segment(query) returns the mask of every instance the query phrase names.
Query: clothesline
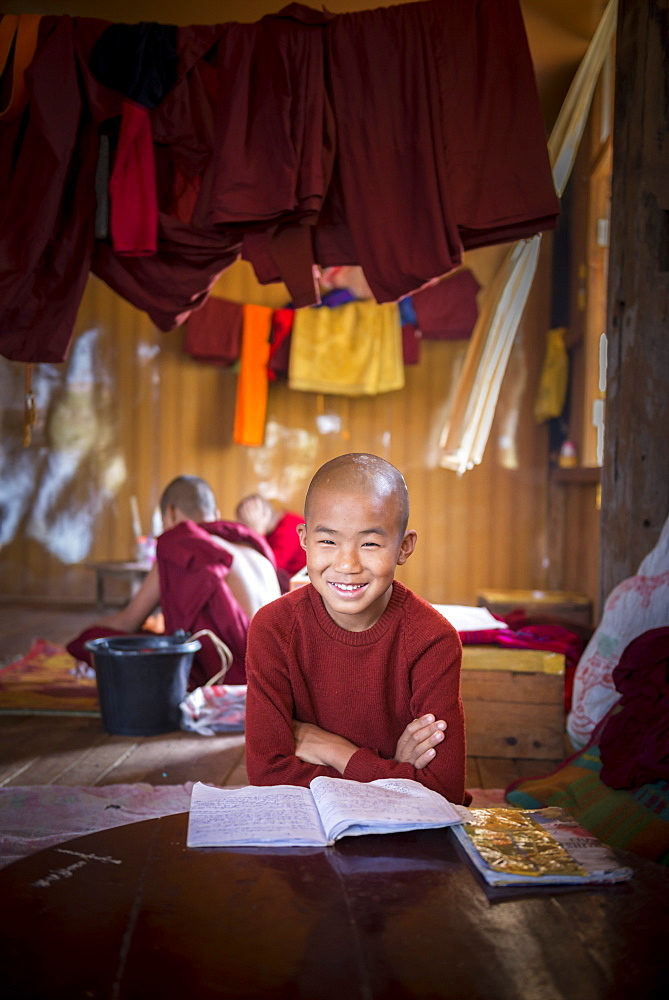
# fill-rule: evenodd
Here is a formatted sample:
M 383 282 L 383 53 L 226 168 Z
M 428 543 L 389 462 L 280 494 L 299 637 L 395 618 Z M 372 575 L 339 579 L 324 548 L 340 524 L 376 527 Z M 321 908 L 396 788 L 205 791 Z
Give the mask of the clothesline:
M 428 0 L 336 16 L 296 3 L 255 23 L 196 26 L 116 25 L 94 18 L 42 17 L 25 81 L 24 106 L 0 119 L 0 353 L 12 360 L 58 362 L 66 357 L 87 276 L 90 270 L 165 330 L 174 328 L 205 300 L 218 275 L 241 256 L 251 261 L 261 283 L 284 279 L 297 306 L 316 302 L 315 268 L 359 264 L 378 303 L 393 302 L 459 267 L 467 249 L 523 238 L 554 227 L 559 207 L 553 186 L 535 80 L 518 0 Z M 6 63 L 11 64 L 13 30 L 20 32 L 23 16 L 6 15 L 0 26 L 9 41 Z M 111 221 L 141 220 L 139 231 L 113 225 L 104 237 L 104 201 L 109 196 Z
M 347 288 L 333 288 L 324 295 L 321 307 L 296 309 L 237 304 L 213 295 L 188 320 L 183 350 L 202 362 L 228 367 L 239 363 L 233 440 L 238 444 L 259 445 L 263 442 L 269 379 L 284 378 L 293 390 L 350 396 L 371 395 L 401 389 L 404 385 L 404 365 L 418 363 L 421 339 L 460 339 L 469 336 L 476 320 L 478 282 L 469 270 L 463 269 L 439 283 L 393 304 L 377 304 L 373 300 L 359 301 Z

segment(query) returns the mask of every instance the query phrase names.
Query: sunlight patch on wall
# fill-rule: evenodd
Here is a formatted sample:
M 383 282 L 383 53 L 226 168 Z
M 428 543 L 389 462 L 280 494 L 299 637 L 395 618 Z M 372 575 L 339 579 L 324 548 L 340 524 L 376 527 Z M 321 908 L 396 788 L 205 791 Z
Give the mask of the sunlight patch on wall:
M 20 453 L 11 464 L 7 461 L 3 450 L 0 454 L 2 460 L 3 474 L 2 483 L 0 487 L 0 547 L 7 545 L 15 536 L 24 513 L 27 499 L 33 492 L 35 475 L 31 458 L 27 453 Z
M 323 435 L 332 434 L 339 434 L 342 429 L 342 421 L 340 415 L 333 413 L 322 413 L 316 415 L 316 423 L 319 433 Z
M 289 502 L 295 494 L 303 492 L 304 481 L 309 481 L 315 469 L 319 452 L 319 436 L 303 428 L 289 428 L 274 420 L 270 420 L 266 423 L 264 446 L 251 449 L 253 473 L 258 483 L 258 492 L 267 499 L 274 499 L 284 503 Z M 276 462 L 279 454 L 280 461 Z
M 115 455 L 101 472 L 101 488 L 111 497 L 115 496 L 126 481 L 127 475 L 127 469 L 125 461 L 121 455 Z
M 41 365 L 36 368 L 34 382 L 37 417 L 31 448 L 19 447 L 19 434 L 4 435 L 0 450 L 3 472 L 0 494 L 0 545 L 6 545 L 22 532 L 67 565 L 83 561 L 90 553 L 98 520 L 103 510 L 118 492 L 126 476 L 125 462 L 116 449 L 113 411 L 113 380 L 99 358 L 100 330 L 94 327 L 84 331 L 74 342 L 66 365 Z M 3 411 L 3 420 L 13 427 L 23 420 L 23 399 L 17 395 Z
M 150 343 L 147 341 L 140 341 L 137 346 L 136 355 L 138 360 L 142 362 L 151 362 L 157 357 L 160 351 L 159 345 L 155 343 Z

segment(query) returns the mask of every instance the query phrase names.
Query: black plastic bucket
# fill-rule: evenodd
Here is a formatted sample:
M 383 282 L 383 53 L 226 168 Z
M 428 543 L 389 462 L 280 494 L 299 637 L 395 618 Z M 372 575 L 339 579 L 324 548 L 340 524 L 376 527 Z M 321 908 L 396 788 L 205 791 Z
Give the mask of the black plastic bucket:
M 92 640 L 86 643 L 86 647 L 91 653 L 95 670 L 103 727 L 110 734 L 133 736 L 151 736 L 180 729 L 181 714 L 179 707 L 186 694 L 188 678 L 195 652 L 201 648 L 199 640 L 190 640 L 186 634 L 178 632 L 171 636 L 157 635 L 114 636 Z

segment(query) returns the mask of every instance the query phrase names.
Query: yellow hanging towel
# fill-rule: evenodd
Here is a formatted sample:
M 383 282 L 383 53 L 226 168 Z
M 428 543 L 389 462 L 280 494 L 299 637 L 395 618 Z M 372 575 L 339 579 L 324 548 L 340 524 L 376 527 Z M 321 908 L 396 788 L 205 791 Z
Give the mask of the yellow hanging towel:
M 564 342 L 565 327 L 552 329 L 548 333 L 546 351 L 535 402 L 534 411 L 535 422 L 538 424 L 561 415 L 565 403 L 568 379 L 568 357 Z
M 401 322 L 397 305 L 392 303 L 380 305 L 372 301 L 359 301 L 332 308 L 304 308 L 296 310 L 292 334 L 289 367 L 289 385 L 291 389 L 354 396 L 386 392 L 404 388 Z

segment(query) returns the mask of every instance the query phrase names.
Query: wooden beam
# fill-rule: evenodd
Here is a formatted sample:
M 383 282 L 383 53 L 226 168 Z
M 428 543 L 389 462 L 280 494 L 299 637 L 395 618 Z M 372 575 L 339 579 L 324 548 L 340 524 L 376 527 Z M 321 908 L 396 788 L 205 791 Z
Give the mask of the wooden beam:
M 610 255 L 608 293 L 608 374 L 601 515 L 600 594 L 602 602 L 617 583 L 636 572 L 638 565 L 655 544 L 669 510 L 669 0 L 620 0 L 617 36 Z

